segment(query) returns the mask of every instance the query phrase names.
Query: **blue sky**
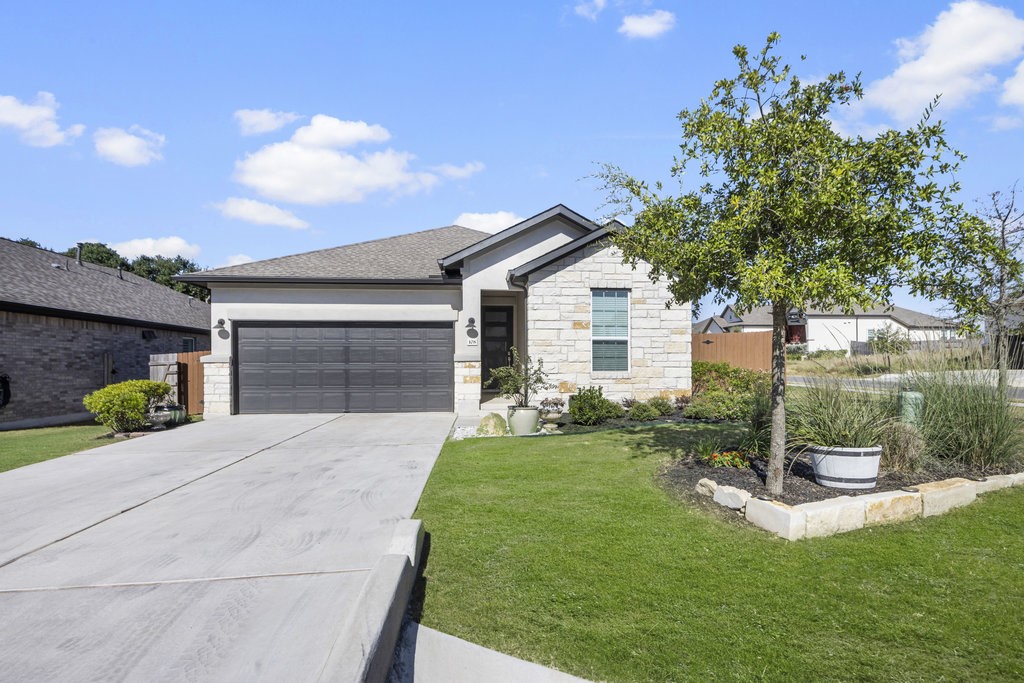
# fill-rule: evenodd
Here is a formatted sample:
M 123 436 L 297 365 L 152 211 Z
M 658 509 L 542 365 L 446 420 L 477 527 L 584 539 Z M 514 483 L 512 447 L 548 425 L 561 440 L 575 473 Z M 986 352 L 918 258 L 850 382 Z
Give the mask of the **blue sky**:
M 126 253 L 181 253 L 208 267 L 322 248 L 460 222 L 492 230 L 560 202 L 598 219 L 604 198 L 590 176 L 601 162 L 612 162 L 645 179 L 666 178 L 678 140 L 677 112 L 708 94 L 714 80 L 734 73 L 733 44 L 759 48 L 770 30 L 782 33 L 781 53 L 807 78 L 841 69 L 861 73 L 869 93 L 864 104 L 837 123 L 850 132 L 909 124 L 934 93 L 941 91 L 949 141 L 970 156 L 960 175 L 966 202 L 1024 177 L 1024 5 L 1020 2 L 796 2 L 572 0 L 568 2 L 320 3 L 17 3 L 6 6 L 0 34 L 0 236 L 29 237 L 58 250 L 81 240 L 101 240 Z M 937 306 L 900 297 L 898 302 L 933 311 Z

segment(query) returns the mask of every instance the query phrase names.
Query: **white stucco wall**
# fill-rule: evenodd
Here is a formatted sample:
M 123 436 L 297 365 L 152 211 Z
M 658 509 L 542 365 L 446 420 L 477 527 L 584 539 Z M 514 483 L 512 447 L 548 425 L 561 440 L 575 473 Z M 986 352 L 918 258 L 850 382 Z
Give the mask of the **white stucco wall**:
M 691 386 L 691 308 L 688 304 L 665 308 L 670 296 L 665 282 L 652 283 L 648 277 L 649 266 L 640 263 L 635 271 L 623 263 L 618 249 L 595 245 L 553 263 L 530 276 L 527 303 L 528 350 L 532 358 L 543 359 L 545 368 L 557 388 L 545 393 L 559 394 L 566 398 L 580 387 L 601 385 L 606 396 L 613 399 L 689 394 Z M 630 289 L 629 370 L 622 372 L 592 372 L 591 306 L 593 288 Z

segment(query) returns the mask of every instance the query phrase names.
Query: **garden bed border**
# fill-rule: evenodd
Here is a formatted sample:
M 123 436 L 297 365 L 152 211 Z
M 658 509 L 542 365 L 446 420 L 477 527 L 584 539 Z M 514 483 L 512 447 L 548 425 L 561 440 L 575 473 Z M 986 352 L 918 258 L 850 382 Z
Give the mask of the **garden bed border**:
M 792 506 L 762 497 L 754 497 L 747 491 L 731 486 L 719 485 L 711 479 L 701 479 L 694 490 L 703 495 L 710 496 L 714 502 L 743 514 L 748 522 L 790 541 L 833 535 L 871 526 L 942 514 L 952 509 L 973 503 L 979 495 L 995 490 L 1024 485 L 1024 472 L 1013 474 L 994 475 L 978 480 L 955 478 L 927 483 L 901 489 L 854 496 L 842 495 L 829 499 Z

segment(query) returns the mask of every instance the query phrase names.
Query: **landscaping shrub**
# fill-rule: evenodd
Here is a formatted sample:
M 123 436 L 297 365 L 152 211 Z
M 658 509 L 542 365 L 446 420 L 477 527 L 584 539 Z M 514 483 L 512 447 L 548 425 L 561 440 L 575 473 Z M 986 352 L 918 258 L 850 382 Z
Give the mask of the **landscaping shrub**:
M 84 397 L 83 403 L 87 410 L 95 414 L 97 422 L 117 432 L 136 431 L 144 427 L 146 416 L 150 409 L 169 395 L 171 390 L 170 386 L 163 382 L 155 382 L 148 380 L 129 380 L 102 388 Z
M 809 353 L 806 357 L 810 360 L 838 358 L 846 358 L 848 353 L 844 350 L 839 350 L 822 349 Z
M 924 395 L 924 408 L 921 420 L 921 432 L 924 439 L 926 453 L 929 457 L 983 471 L 1020 464 L 1023 442 L 1020 421 L 1006 395 L 1001 395 L 984 373 L 962 372 L 951 375 L 945 371 L 914 374 L 913 385 Z
M 647 401 L 647 405 L 648 405 L 657 411 L 658 415 L 663 416 L 667 416 L 672 415 L 675 411 L 673 404 L 667 399 L 660 397 L 653 397 Z
M 692 399 L 683 412 L 683 416 L 690 419 L 705 419 L 737 421 L 747 419 L 751 408 L 752 394 L 748 393 L 744 394 L 729 393 L 720 391 L 707 391 Z
M 748 393 L 754 391 L 758 386 L 771 382 L 768 373 L 736 367 L 724 362 L 695 361 L 692 367 L 692 386 L 694 397 L 704 392 L 717 390 L 729 393 Z
M 629 409 L 628 415 L 629 419 L 642 422 L 654 420 L 660 416 L 659 411 L 649 403 L 637 402 Z
M 922 469 L 925 453 L 925 442 L 920 432 L 915 426 L 900 422 L 891 422 L 886 425 L 881 437 L 882 452 L 880 465 L 884 469 L 903 472 L 913 472 Z
M 760 387 L 752 396 L 748 420 L 748 430 L 743 441 L 743 449 L 751 453 L 758 454 L 766 453 L 769 447 L 771 428 L 770 401 L 770 387 Z
M 688 395 L 677 395 L 674 400 L 676 410 L 681 411 L 685 409 L 691 401 L 692 396 Z
M 587 426 L 600 424 L 610 419 L 621 418 L 625 413 L 623 407 L 618 403 L 605 398 L 601 387 L 578 388 L 577 393 L 571 397 L 569 404 L 569 412 L 572 419 L 576 424 Z
M 723 467 L 746 468 L 750 468 L 750 463 L 746 455 L 738 451 L 716 451 L 705 457 L 701 457 L 702 460 L 713 467 Z
M 805 343 L 792 343 L 786 345 L 786 355 L 789 360 L 799 360 L 806 356 L 808 349 L 808 345 Z
M 621 403 L 623 407 L 627 412 L 633 408 L 636 404 L 641 402 L 640 400 L 633 397 L 628 397 L 621 400 Z

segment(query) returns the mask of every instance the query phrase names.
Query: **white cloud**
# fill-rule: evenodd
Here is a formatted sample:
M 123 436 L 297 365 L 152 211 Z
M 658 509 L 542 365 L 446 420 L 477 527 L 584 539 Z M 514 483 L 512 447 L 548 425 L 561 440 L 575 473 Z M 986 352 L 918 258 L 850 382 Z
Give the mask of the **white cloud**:
M 498 211 L 490 213 L 462 213 L 455 219 L 454 224 L 491 233 L 495 233 L 520 222 L 525 219 L 511 211 Z
M 246 136 L 257 135 L 274 131 L 301 118 L 299 114 L 292 112 L 279 112 L 266 109 L 241 109 L 234 112 L 234 117 L 239 125 L 241 135 Z
M 198 245 L 189 243 L 183 238 L 176 236 L 153 238 L 140 238 L 117 243 L 109 246 L 126 258 L 131 259 L 141 255 L 173 257 L 179 255 L 190 259 L 198 256 L 201 250 Z
M 229 255 L 224 263 L 217 266 L 218 268 L 239 265 L 251 262 L 255 259 L 244 253 L 238 253 L 240 254 Z
M 387 129 L 361 121 L 345 121 L 325 115 L 315 115 L 309 124 L 298 129 L 289 140 L 267 145 L 236 162 L 234 179 L 270 199 L 308 205 L 321 205 L 342 202 L 352 203 L 362 201 L 368 194 L 379 191 L 398 193 L 411 193 L 431 188 L 440 182 L 442 177 L 467 177 L 483 168 L 477 161 L 460 167 L 447 164 L 437 167 L 436 172 L 418 171 L 412 168 L 413 154 L 392 149 L 354 154 L 342 149 L 364 143 L 380 143 L 391 139 Z
M 452 164 L 443 164 L 432 168 L 432 170 L 447 178 L 454 179 L 464 179 L 483 171 L 487 167 L 481 162 L 470 162 L 461 166 L 457 166 Z
M 676 18 L 673 13 L 665 10 L 656 10 L 648 14 L 640 15 L 629 15 L 624 17 L 618 31 L 631 39 L 640 38 L 646 39 L 659 37 L 670 30 L 675 26 Z
M 1018 129 L 1024 127 L 1024 117 L 1018 116 L 997 115 L 992 118 L 989 130 L 995 132 L 999 132 Z
M 62 130 L 57 122 L 57 110 L 59 106 L 54 94 L 42 91 L 37 93 L 35 100 L 31 103 L 25 103 L 12 96 L 0 96 L 0 127 L 8 127 L 19 131 L 21 140 L 27 145 L 39 147 L 50 147 L 67 143 L 82 134 L 85 128 L 82 124 L 76 124 Z
M 330 116 L 317 114 L 313 117 L 309 125 L 302 127 L 296 131 L 291 140 L 295 144 L 312 147 L 323 147 L 342 148 L 349 147 L 366 142 L 385 142 L 391 138 L 389 131 L 381 126 L 375 124 L 371 125 L 363 121 L 345 121 Z
M 1024 20 L 1015 16 L 1012 10 L 973 0 L 954 3 L 918 36 L 897 40 L 899 65 L 893 73 L 868 85 L 861 106 L 882 110 L 903 124 L 915 121 L 936 94 L 942 94 L 942 110 L 947 111 L 969 104 L 974 96 L 995 87 L 999 81 L 991 70 L 1014 60 L 1024 53 Z
M 1016 105 L 1024 107 L 1024 62 L 1021 62 L 1012 76 L 1004 82 L 1002 96 L 1000 101 L 1004 104 L 1012 105 Z
M 231 197 L 223 202 L 212 205 L 225 217 L 262 225 L 272 225 L 295 229 L 306 229 L 310 224 L 288 211 L 270 204 L 251 199 Z
M 96 152 L 101 158 L 116 164 L 129 167 L 147 165 L 152 162 L 163 159 L 161 150 L 165 143 L 165 137 L 134 124 L 128 131 L 118 128 L 101 128 L 94 133 L 94 139 Z
M 577 15 L 583 17 L 595 22 L 599 14 L 603 11 L 607 4 L 607 0 L 584 0 L 575 5 L 574 10 Z

